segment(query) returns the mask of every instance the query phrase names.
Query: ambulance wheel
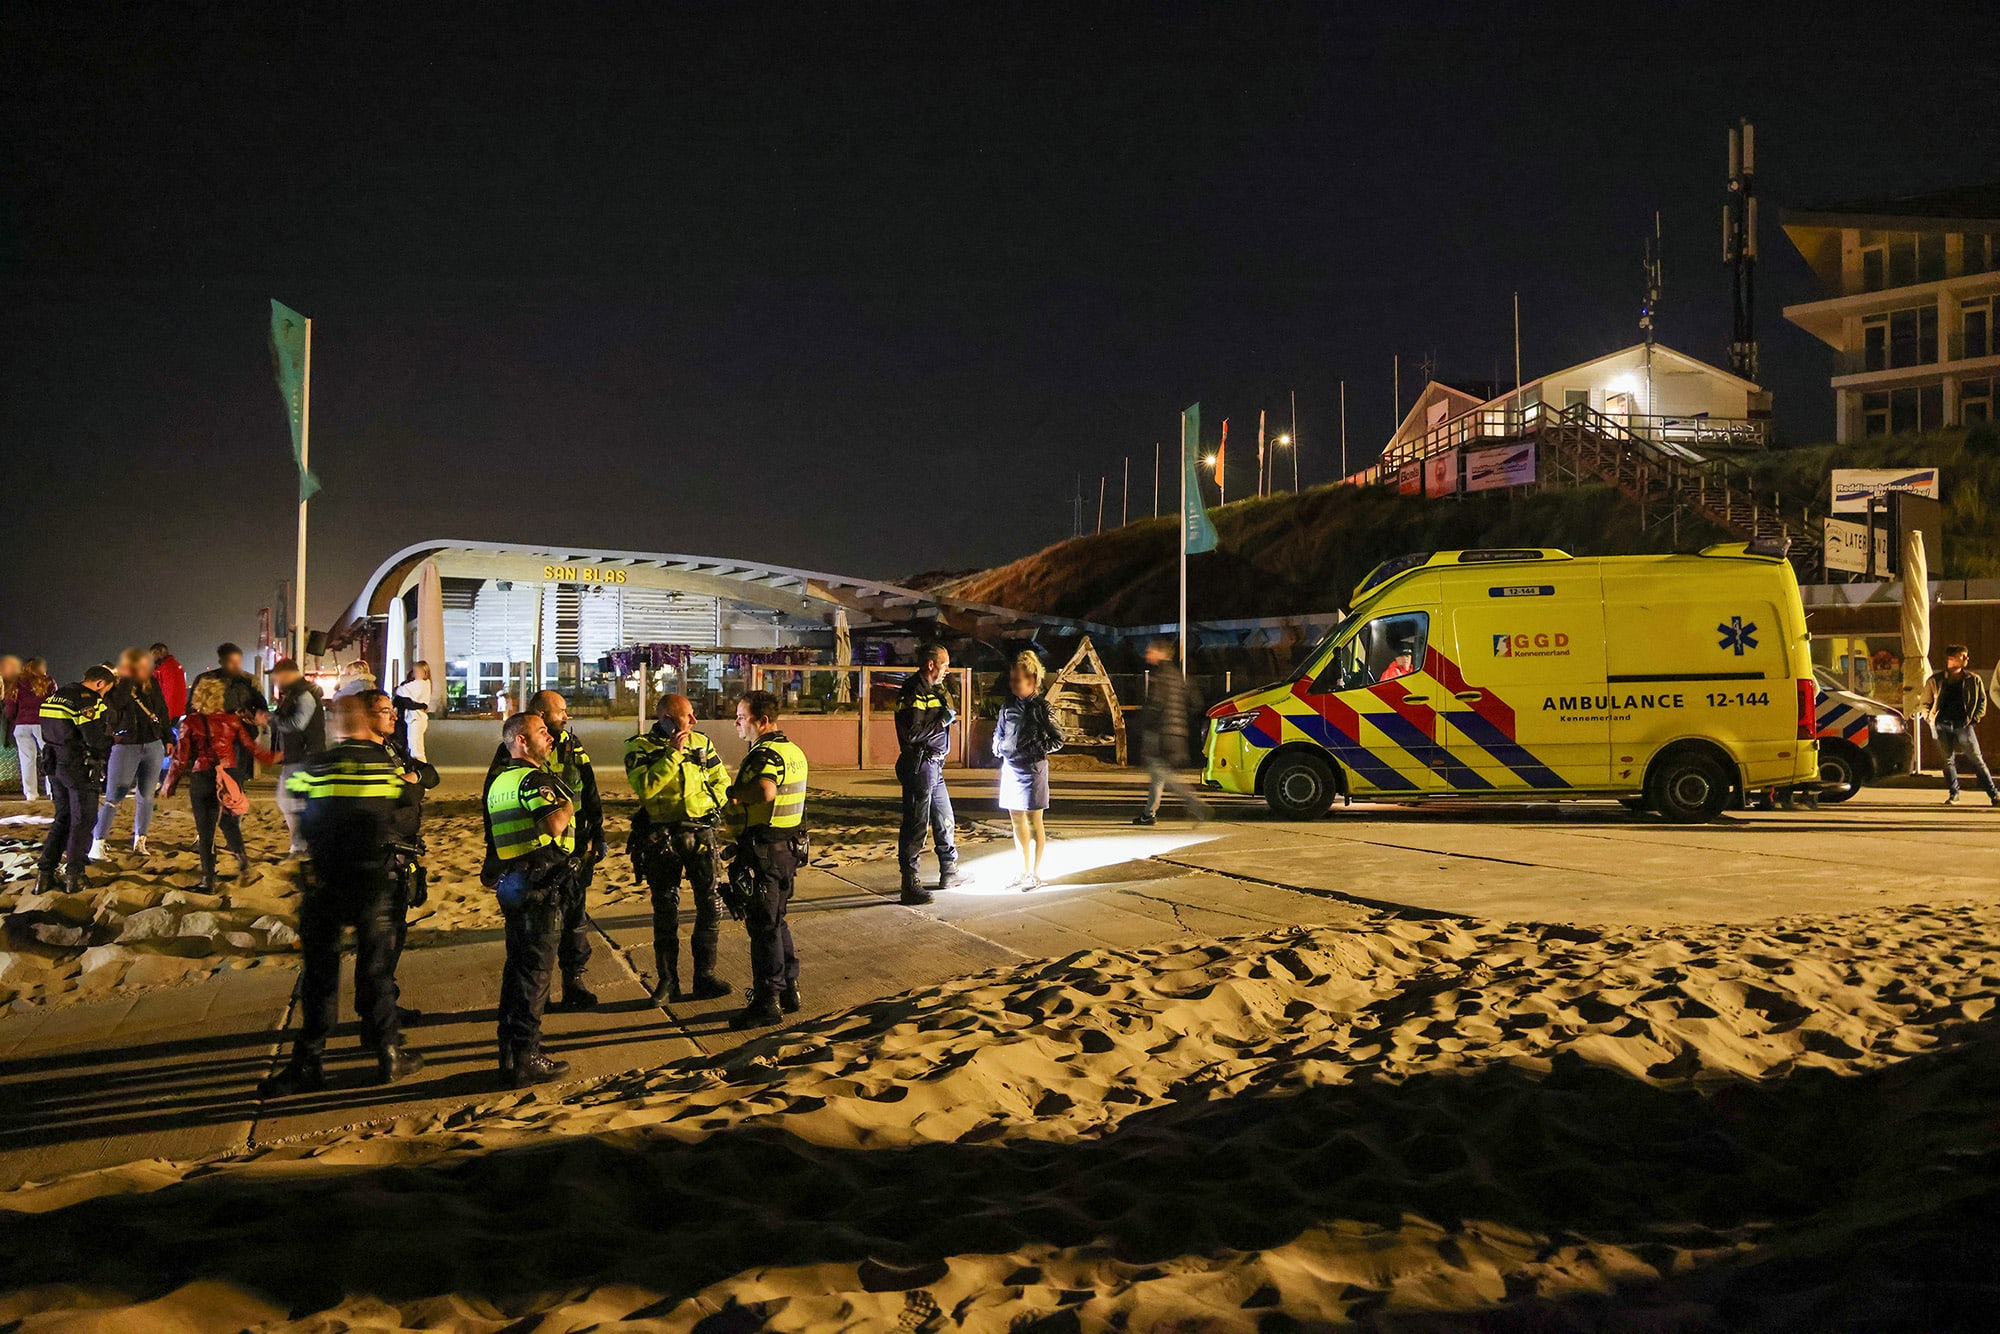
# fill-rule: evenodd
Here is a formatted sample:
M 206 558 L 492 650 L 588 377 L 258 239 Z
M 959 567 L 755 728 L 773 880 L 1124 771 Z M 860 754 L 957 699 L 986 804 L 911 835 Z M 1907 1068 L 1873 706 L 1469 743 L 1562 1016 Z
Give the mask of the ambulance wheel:
M 1323 816 L 1331 807 L 1337 792 L 1333 774 L 1326 762 L 1309 753 L 1293 752 L 1280 755 L 1273 759 L 1263 781 L 1264 794 L 1270 808 L 1280 816 L 1294 820 L 1312 820 Z
M 1819 757 L 1819 776 L 1822 787 L 1818 800 L 1831 804 L 1843 802 L 1853 797 L 1865 783 L 1858 755 L 1849 747 L 1821 741 Z
M 1665 756 L 1656 762 L 1648 778 L 1647 797 L 1649 805 L 1669 821 L 1679 823 L 1698 823 L 1713 820 L 1723 809 L 1731 796 L 1731 785 L 1721 766 L 1710 756 L 1698 750 L 1682 750 Z

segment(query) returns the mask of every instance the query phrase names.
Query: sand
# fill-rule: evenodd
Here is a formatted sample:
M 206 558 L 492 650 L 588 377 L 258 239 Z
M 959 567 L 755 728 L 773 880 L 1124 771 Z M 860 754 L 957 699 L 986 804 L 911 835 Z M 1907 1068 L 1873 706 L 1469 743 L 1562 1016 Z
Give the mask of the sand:
M 1790 918 L 1751 928 L 1628 930 L 1394 920 L 1040 961 L 894 997 L 759 1039 L 725 1056 L 202 1162 L 132 1164 L 0 1195 L 10 1275 L 0 1320 L 16 1330 L 439 1329 L 478 1331 L 841 1329 L 1986 1329 L 2000 1292 L 1993 1224 L 2000 1207 L 2000 908 Z
M 228 968 L 297 967 L 298 898 L 286 827 L 266 795 L 259 795 L 243 822 L 249 868 L 239 881 L 233 856 L 219 846 L 219 893 L 201 894 L 193 819 L 184 796 L 160 802 L 149 836 L 150 856 L 141 859 L 130 851 L 132 810 L 128 800 L 114 824 L 108 859 L 91 866 L 85 895 L 35 895 L 32 852 L 46 827 L 47 803 L 0 803 L 0 860 L 0 1012 L 22 1012 L 194 982 Z M 412 913 L 410 948 L 447 943 L 454 932 L 498 930 L 504 923 L 495 898 L 477 879 L 485 845 L 477 802 L 462 799 L 434 802 L 426 817 L 430 903 Z M 827 869 L 895 854 L 895 812 L 883 803 L 813 793 L 814 864 Z M 592 910 L 650 901 L 622 849 L 634 804 L 614 799 L 606 803 L 613 847 L 589 895 Z M 999 837 L 988 825 L 967 824 L 959 836 L 970 844 Z

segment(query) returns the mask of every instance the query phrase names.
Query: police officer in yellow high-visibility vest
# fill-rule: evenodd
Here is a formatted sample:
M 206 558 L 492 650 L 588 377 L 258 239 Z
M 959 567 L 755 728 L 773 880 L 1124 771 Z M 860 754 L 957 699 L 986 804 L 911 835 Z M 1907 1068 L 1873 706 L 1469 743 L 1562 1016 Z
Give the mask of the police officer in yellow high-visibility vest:
M 67 855 L 64 889 L 74 894 L 85 891 L 84 872 L 96 808 L 103 789 L 112 739 L 106 727 L 104 697 L 117 681 L 109 666 L 97 665 L 86 671 L 82 682 L 59 689 L 41 704 L 42 732 L 46 748 L 44 768 L 54 805 L 54 816 L 40 852 L 38 891 L 54 891 L 58 867 Z
M 729 776 L 710 738 L 695 728 L 693 704 L 683 695 L 669 694 L 660 699 L 656 724 L 647 732 L 630 737 L 623 748 L 627 778 L 641 804 L 632 821 L 627 847 L 637 873 L 647 883 L 652 901 L 656 984 L 651 995 L 654 1002 L 714 999 L 729 994 L 729 987 L 714 973 L 722 908 L 717 887 L 718 870 L 717 821 L 728 800 Z M 692 991 L 682 992 L 678 953 L 679 887 L 684 872 L 696 906 L 690 945 L 694 970 Z
M 732 1028 L 745 1029 L 775 1024 L 799 1008 L 798 963 L 786 917 L 798 864 L 804 849 L 804 811 L 808 766 L 804 752 L 778 731 L 778 704 L 770 692 L 752 691 L 737 703 L 736 725 L 739 735 L 752 744 L 729 791 L 728 823 L 736 838 L 736 865 L 732 874 L 750 938 L 753 991 L 747 1008 L 731 1020 Z
M 489 777 L 484 799 L 487 829 L 493 842 L 497 874 L 491 881 L 505 918 L 506 961 L 501 984 L 498 1023 L 499 1064 L 502 1080 L 514 1088 L 556 1079 L 568 1071 L 567 1063 L 548 1059 L 541 1052 L 541 1023 L 556 962 L 566 896 L 579 865 L 575 852 L 575 798 L 558 775 L 546 768 L 554 742 L 542 717 L 525 712 L 510 717 L 502 727 L 509 763 Z

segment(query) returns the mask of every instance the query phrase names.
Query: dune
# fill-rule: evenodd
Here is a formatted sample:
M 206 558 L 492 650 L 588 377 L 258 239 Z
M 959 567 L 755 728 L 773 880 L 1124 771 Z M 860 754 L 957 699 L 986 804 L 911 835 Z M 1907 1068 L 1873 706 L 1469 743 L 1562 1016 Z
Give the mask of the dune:
M 145 1162 L 27 1186 L 1 1197 L 11 1263 L 0 1323 L 15 1329 L 702 1329 L 1486 1329 L 1981 1328 L 2000 1292 L 1991 1222 L 2000 1199 L 1999 907 L 1792 917 L 1756 926 L 1618 930 L 1394 920 L 1042 960 L 903 994 L 759 1039 L 725 1055 L 612 1078 L 562 1095 L 532 1094 L 192 1163 Z

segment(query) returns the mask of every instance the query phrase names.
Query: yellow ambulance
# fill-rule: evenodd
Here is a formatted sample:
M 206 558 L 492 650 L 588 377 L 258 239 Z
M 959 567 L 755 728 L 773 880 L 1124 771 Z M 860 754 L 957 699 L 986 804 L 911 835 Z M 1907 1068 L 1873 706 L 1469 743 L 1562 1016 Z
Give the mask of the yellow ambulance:
M 1311 653 L 1291 680 L 1234 696 L 1209 710 L 1204 781 L 1224 791 L 1262 795 L 1281 816 L 1316 819 L 1340 796 L 1385 800 L 1457 796 L 1520 798 L 1612 797 L 1680 822 L 1712 819 L 1737 792 L 1817 786 L 1815 684 L 1804 611 L 1795 574 L 1781 554 L 1725 543 L 1692 555 L 1580 558 L 1552 548 L 1419 553 L 1382 563 L 1356 588 L 1352 613 Z

